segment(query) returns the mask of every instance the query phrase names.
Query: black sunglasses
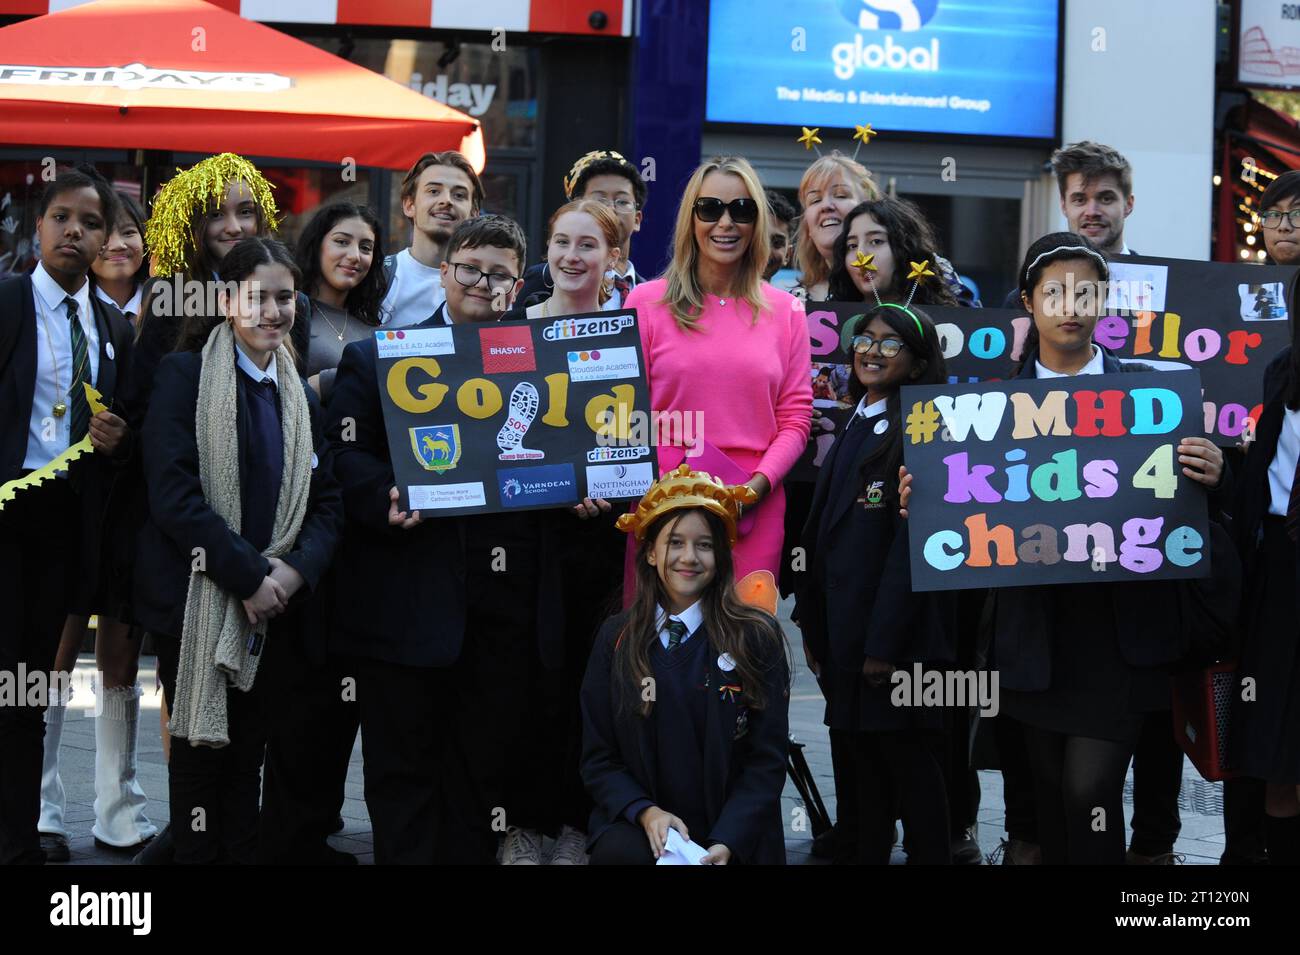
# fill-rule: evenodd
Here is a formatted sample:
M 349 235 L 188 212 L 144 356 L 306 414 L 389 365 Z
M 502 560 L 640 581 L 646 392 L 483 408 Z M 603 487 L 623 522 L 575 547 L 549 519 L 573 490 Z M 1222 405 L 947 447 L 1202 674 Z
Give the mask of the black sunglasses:
M 693 207 L 695 216 L 703 222 L 710 223 L 720 221 L 724 211 L 729 213 L 733 223 L 740 224 L 749 224 L 756 221 L 758 213 L 758 204 L 752 198 L 739 198 L 727 203 L 716 197 L 702 197 L 695 200 Z

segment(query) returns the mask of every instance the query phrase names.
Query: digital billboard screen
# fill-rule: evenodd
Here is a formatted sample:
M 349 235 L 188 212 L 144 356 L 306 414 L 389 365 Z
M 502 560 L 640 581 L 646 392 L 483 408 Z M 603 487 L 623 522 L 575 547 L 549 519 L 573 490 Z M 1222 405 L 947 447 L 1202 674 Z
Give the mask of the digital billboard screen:
M 1059 8 L 1057 0 L 714 0 L 710 7 L 706 119 L 712 123 L 849 128 L 869 122 L 876 130 L 1025 139 L 1056 138 Z

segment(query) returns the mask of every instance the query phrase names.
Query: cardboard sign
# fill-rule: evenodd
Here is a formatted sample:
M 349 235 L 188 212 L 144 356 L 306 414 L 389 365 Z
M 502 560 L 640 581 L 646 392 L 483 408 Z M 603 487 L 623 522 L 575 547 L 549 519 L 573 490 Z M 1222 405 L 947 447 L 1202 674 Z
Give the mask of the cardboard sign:
M 1261 415 L 1263 372 L 1269 361 L 1291 341 L 1284 293 L 1295 267 L 1206 262 L 1125 255 L 1112 261 L 1105 306 L 1093 338 L 1126 362 L 1143 362 L 1158 370 L 1199 370 L 1204 386 L 1202 409 L 1204 433 L 1222 447 L 1236 446 L 1246 428 Z M 807 303 L 807 319 L 811 344 L 814 406 L 823 416 L 813 422 L 813 442 L 791 472 L 790 480 L 816 480 L 817 468 L 853 409 L 847 392 L 852 362 L 847 340 L 852 318 L 871 310 L 865 302 Z M 1006 379 L 1018 360 L 1032 321 L 1024 310 L 922 306 L 936 324 L 950 379 L 953 383 Z
M 571 506 L 585 497 L 615 500 L 641 497 L 656 477 L 652 448 L 628 441 L 637 419 L 648 414 L 649 394 L 634 311 L 614 311 L 537 320 L 377 330 L 379 387 L 392 460 L 403 510 L 420 510 L 425 517 Z
M 914 479 L 908 522 L 913 590 L 920 591 L 1110 581 L 1205 577 L 1210 573 L 1208 509 L 1205 487 L 1183 474 L 1176 449 L 1182 438 L 1200 435 L 1200 379 L 1195 371 L 1114 374 L 941 386 L 911 386 L 902 388 L 904 460 Z

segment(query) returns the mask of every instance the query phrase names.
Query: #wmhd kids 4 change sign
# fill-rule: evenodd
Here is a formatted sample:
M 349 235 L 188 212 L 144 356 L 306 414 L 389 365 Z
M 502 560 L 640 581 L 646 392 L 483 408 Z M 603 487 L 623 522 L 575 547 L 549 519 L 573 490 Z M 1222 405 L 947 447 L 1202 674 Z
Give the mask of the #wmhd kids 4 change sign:
M 1054 0 L 779 0 L 712 0 L 710 7 L 706 117 L 715 123 L 852 128 L 867 119 L 880 130 L 1039 139 L 1054 138 L 1058 72 L 1058 3 Z

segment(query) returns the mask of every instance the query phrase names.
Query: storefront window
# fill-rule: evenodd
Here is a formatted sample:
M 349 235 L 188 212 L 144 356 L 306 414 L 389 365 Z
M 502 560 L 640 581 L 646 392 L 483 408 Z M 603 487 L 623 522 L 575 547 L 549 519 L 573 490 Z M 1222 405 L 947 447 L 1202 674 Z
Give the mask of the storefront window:
M 259 167 L 273 187 L 273 193 L 282 219 L 277 237 L 294 249 L 305 225 L 319 208 L 333 201 L 350 201 L 362 206 L 370 205 L 370 171 L 359 167 L 355 172 L 355 182 L 343 180 L 338 167 L 318 168 L 284 167 L 265 164 Z
M 510 44 L 504 50 L 494 51 L 489 43 L 462 43 L 403 39 L 355 38 L 350 40 L 302 35 L 302 40 L 384 75 L 390 79 L 480 120 L 489 154 L 494 148 L 533 149 L 537 144 L 537 93 L 538 53 L 537 48 Z

